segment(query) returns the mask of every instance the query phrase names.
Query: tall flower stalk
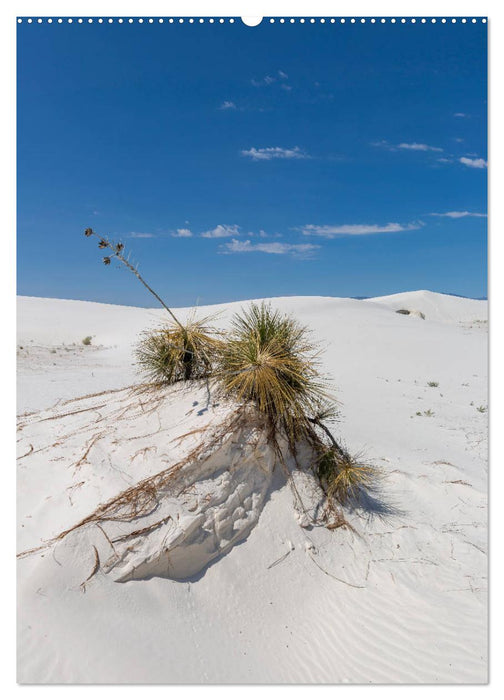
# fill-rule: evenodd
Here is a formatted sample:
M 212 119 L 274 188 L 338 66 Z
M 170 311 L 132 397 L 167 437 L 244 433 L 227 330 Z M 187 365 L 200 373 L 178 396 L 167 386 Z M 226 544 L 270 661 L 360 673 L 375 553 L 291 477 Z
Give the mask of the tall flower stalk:
M 173 312 L 143 278 L 138 271 L 137 267 L 133 266 L 123 254 L 124 248 L 124 243 L 114 243 L 104 236 L 100 236 L 94 232 L 92 228 L 85 228 L 84 235 L 89 238 L 94 236 L 99 239 L 98 247 L 101 249 L 107 249 L 112 252 L 103 257 L 103 264 L 110 265 L 113 258 L 118 260 L 127 267 L 144 286 L 160 303 L 169 314 L 178 327 L 183 331 L 184 326 L 177 318 Z
M 108 267 L 114 258 L 122 263 L 156 299 L 169 314 L 173 322 L 171 326 L 165 327 L 143 339 L 140 344 L 137 353 L 140 366 L 150 380 L 154 380 L 159 383 L 173 383 L 181 379 L 188 380 L 206 377 L 211 374 L 215 349 L 218 342 L 214 336 L 212 329 L 206 328 L 205 324 L 208 319 L 201 321 L 192 320 L 184 325 L 162 299 L 141 276 L 138 270 L 124 254 L 124 243 L 116 243 L 94 232 L 92 228 L 86 228 L 84 234 L 87 238 L 96 237 L 98 241 L 98 248 L 107 252 L 102 261 Z

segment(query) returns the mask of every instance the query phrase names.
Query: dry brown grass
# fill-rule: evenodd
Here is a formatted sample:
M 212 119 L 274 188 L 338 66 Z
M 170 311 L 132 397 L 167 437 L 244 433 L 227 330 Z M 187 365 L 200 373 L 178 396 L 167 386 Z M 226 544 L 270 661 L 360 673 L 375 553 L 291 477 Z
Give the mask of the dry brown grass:
M 17 554 L 19 559 L 39 551 L 46 549 L 75 531 L 89 525 L 102 525 L 107 522 L 130 522 L 138 518 L 153 514 L 158 507 L 160 495 L 167 491 L 177 493 L 177 477 L 182 469 L 199 458 L 203 453 L 213 449 L 224 439 L 242 426 L 250 423 L 250 419 L 246 410 L 240 409 L 232 413 L 230 417 L 220 425 L 215 427 L 196 447 L 179 462 L 156 474 L 146 478 L 135 485 L 125 490 L 105 503 L 100 505 L 86 517 L 41 545 Z M 142 534 L 139 530 L 119 538 L 124 539 Z M 144 532 L 160 524 L 156 523 L 148 528 Z
M 148 382 L 160 385 L 172 384 L 178 381 L 184 380 L 199 379 L 211 376 L 216 360 L 217 354 L 222 344 L 218 331 L 210 325 L 214 317 L 208 317 L 197 320 L 193 317 L 183 326 L 173 323 L 152 331 L 144 333 L 135 351 L 138 366 Z

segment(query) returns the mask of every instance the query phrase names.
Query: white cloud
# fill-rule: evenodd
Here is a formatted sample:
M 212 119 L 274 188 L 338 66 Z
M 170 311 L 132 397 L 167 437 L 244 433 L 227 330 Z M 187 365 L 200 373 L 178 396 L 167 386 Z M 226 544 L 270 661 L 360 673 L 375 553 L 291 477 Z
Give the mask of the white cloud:
M 454 114 L 454 117 L 460 118 L 464 118 L 469 116 L 465 113 L 464 113 L 459 112 Z
M 236 104 L 232 101 L 228 100 L 224 100 L 226 101 L 223 101 L 219 108 L 221 110 L 235 110 L 237 109 Z
M 428 151 L 441 152 L 444 150 L 441 148 L 430 146 L 426 144 L 412 142 L 414 143 L 402 143 L 398 144 L 397 148 L 406 150 L 423 151 Z
M 287 91 L 291 91 L 293 87 L 287 84 L 283 84 L 280 86 L 283 90 Z
M 382 139 L 383 140 L 371 142 L 370 144 L 374 147 L 384 148 L 388 150 L 396 150 L 396 147 L 391 144 L 387 141 Z
M 293 244 L 276 242 L 262 243 L 253 243 L 249 240 L 241 241 L 233 239 L 231 241 L 223 245 L 222 249 L 224 253 L 242 253 L 259 252 L 268 254 L 281 255 L 289 254 L 298 257 L 309 257 L 321 246 L 312 244 Z
M 471 217 L 486 218 L 488 214 L 480 213 L 476 213 L 465 211 L 450 211 L 452 212 L 440 213 L 431 213 L 430 216 L 445 217 L 456 219 L 466 217 Z
M 253 160 L 290 159 L 305 159 L 310 157 L 303 152 L 298 146 L 289 149 L 278 147 L 257 148 L 253 147 L 248 150 L 242 150 L 241 155 L 250 157 Z
M 147 239 L 156 237 L 155 234 L 151 233 L 131 232 L 128 235 L 129 238 Z
M 482 169 L 487 167 L 487 161 L 481 158 L 473 158 L 475 159 L 464 157 L 459 158 L 459 162 L 467 166 L 468 167 Z
M 186 228 L 181 228 L 170 234 L 173 236 L 171 237 L 182 238 L 188 238 L 193 236 L 193 234 L 191 230 Z
M 410 143 L 406 143 L 404 142 L 396 145 L 392 144 L 385 140 L 381 140 L 379 141 L 371 142 L 371 145 L 375 147 L 383 148 L 390 151 L 396 151 L 399 149 L 404 150 L 408 150 L 424 152 L 443 152 L 444 149 L 437 147 L 426 145 L 428 144 L 414 142 Z
M 311 235 L 329 238 L 342 235 L 364 235 L 384 233 L 394 233 L 419 229 L 424 223 L 419 221 L 417 222 L 404 225 L 397 223 L 389 223 L 385 225 L 369 224 L 357 224 L 334 226 L 326 225 L 322 226 L 318 225 L 306 225 L 301 228 L 304 235 Z
M 267 75 L 262 78 L 258 80 L 254 79 L 251 80 L 251 84 L 255 87 L 260 87 L 267 86 L 271 85 L 279 80 L 284 80 L 288 79 L 288 75 L 282 70 L 278 70 L 276 76 Z
M 207 238 L 224 238 L 233 236 L 240 235 L 239 226 L 235 225 L 230 226 L 228 225 L 218 225 L 213 229 L 209 230 L 202 233 L 200 237 Z
M 265 77 L 259 80 L 252 79 L 251 82 L 252 86 L 258 87 L 270 85 L 276 82 L 276 78 L 273 77 L 269 75 L 266 75 Z

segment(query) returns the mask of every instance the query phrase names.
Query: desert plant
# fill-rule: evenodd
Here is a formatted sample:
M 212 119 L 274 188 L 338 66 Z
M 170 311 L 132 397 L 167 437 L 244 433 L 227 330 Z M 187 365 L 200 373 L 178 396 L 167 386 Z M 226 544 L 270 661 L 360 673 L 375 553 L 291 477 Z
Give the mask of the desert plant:
M 435 381 L 429 381 L 428 384 L 429 387 L 438 387 L 439 385 L 439 383 Z
M 85 336 L 87 337 L 83 338 L 82 343 L 83 345 L 87 346 L 91 345 L 92 340 L 92 336 Z
M 275 311 L 265 302 L 253 305 L 232 318 L 231 331 L 221 350 L 217 376 L 223 393 L 241 402 L 252 402 L 260 413 L 266 417 L 274 430 L 282 427 L 291 439 L 298 437 L 310 414 L 318 408 L 326 393 L 318 372 L 316 347 L 309 339 L 307 329 L 292 318 Z
M 372 489 L 378 477 L 378 469 L 356 457 L 352 457 L 345 449 L 332 446 L 321 453 L 315 465 L 315 470 L 321 484 L 330 504 L 334 499 L 339 503 L 344 505 L 351 501 L 358 502 L 360 493 Z
M 378 474 L 378 470 L 350 453 L 338 443 L 326 423 L 336 419 L 338 412 L 336 402 L 326 392 L 326 383 L 319 373 L 317 346 L 310 340 L 308 330 L 293 319 L 276 311 L 264 303 L 252 305 L 233 318 L 230 335 L 219 350 L 220 359 L 216 376 L 225 395 L 241 402 L 252 403 L 267 422 L 270 438 L 276 446 L 279 433 L 286 438 L 291 454 L 296 457 L 302 443 L 310 447 L 312 456 L 309 466 L 314 473 L 326 497 L 328 509 L 326 515 L 332 517 L 332 526 L 346 523 L 339 507 L 353 501 L 358 501 L 361 491 L 372 487 Z
M 207 325 L 211 319 L 208 317 L 200 320 L 193 319 L 189 320 L 182 329 L 174 323 L 158 329 L 144 333 L 135 350 L 138 365 L 148 381 L 157 384 L 166 383 L 170 384 L 180 380 L 187 380 L 204 378 L 211 375 L 221 343 L 216 330 Z
M 477 407 L 477 411 L 481 413 L 485 413 L 487 411 L 487 407 L 481 405 Z
M 319 372 L 318 349 L 309 336 L 308 329 L 289 316 L 281 313 L 265 303 L 253 303 L 232 318 L 230 331 L 225 337 L 209 325 L 210 318 L 198 320 L 191 318 L 183 325 L 173 312 L 147 283 L 124 254 L 124 245 L 99 236 L 91 229 L 86 229 L 85 236 L 99 238 L 98 248 L 107 252 L 102 261 L 108 267 L 115 258 L 129 269 L 171 316 L 172 322 L 164 327 L 145 333 L 136 348 L 137 363 L 152 385 L 170 384 L 180 380 L 190 380 L 213 376 L 221 393 L 224 397 L 255 408 L 256 415 L 263 419 L 269 439 L 277 451 L 281 463 L 286 468 L 280 437 L 286 440 L 288 449 L 297 463 L 297 455 L 302 444 L 311 448 L 312 460 L 307 466 L 313 470 L 327 498 L 329 510 L 339 524 L 345 522 L 336 506 L 356 498 L 361 490 L 371 485 L 378 470 L 351 455 L 339 445 L 326 424 L 337 416 L 336 402 L 327 394 L 325 381 Z
M 159 302 L 172 318 L 172 325 L 152 334 L 151 339 L 148 334 L 144 336 L 137 350 L 137 358 L 140 366 L 152 381 L 170 383 L 183 379 L 198 378 L 209 375 L 212 364 L 212 352 L 216 339 L 203 331 L 205 321 L 200 322 L 190 321 L 183 325 L 158 294 L 153 290 L 140 274 L 137 267 L 133 265 L 125 255 L 123 243 L 110 241 L 107 237 L 98 235 L 89 227 L 83 232 L 86 237 L 97 237 L 99 241 L 98 246 L 100 250 L 106 250 L 108 254 L 103 257 L 103 263 L 108 267 L 115 258 L 126 267 Z

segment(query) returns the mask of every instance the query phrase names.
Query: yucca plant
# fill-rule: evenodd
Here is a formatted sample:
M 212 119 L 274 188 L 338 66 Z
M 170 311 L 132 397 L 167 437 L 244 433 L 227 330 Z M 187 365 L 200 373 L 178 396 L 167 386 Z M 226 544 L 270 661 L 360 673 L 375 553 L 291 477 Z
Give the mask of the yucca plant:
M 346 450 L 337 445 L 323 450 L 316 462 L 315 469 L 321 485 L 330 503 L 334 500 L 343 505 L 353 502 L 358 504 L 361 492 L 372 490 L 378 477 L 378 469 L 356 457 L 351 456 Z
M 316 347 L 309 338 L 307 329 L 295 320 L 273 309 L 264 302 L 260 304 L 252 303 L 249 308 L 234 316 L 228 338 L 221 348 L 217 376 L 223 393 L 241 402 L 252 402 L 262 415 L 266 417 L 273 428 L 284 427 L 290 439 L 294 439 L 302 431 L 308 416 L 325 395 L 325 389 L 318 372 Z
M 162 299 L 150 286 L 125 254 L 124 244 L 111 241 L 105 236 L 101 236 L 88 227 L 83 234 L 88 238 L 95 237 L 99 239 L 98 248 L 107 252 L 102 261 L 108 267 L 114 259 L 125 266 L 161 304 L 172 319 L 170 325 L 158 330 L 144 335 L 136 350 L 138 364 L 148 379 L 154 383 L 171 383 L 181 380 L 199 379 L 210 375 L 219 341 L 213 329 L 207 327 L 208 318 L 198 321 L 191 319 L 184 325 Z
M 135 350 L 138 365 L 147 380 L 155 384 L 170 384 L 182 380 L 200 379 L 211 376 L 215 364 L 218 351 L 222 344 L 215 329 L 207 324 L 212 318 L 209 317 L 197 320 L 192 317 L 182 328 L 174 323 L 155 330 L 144 333 Z

